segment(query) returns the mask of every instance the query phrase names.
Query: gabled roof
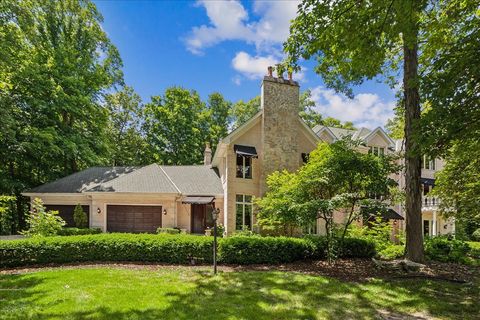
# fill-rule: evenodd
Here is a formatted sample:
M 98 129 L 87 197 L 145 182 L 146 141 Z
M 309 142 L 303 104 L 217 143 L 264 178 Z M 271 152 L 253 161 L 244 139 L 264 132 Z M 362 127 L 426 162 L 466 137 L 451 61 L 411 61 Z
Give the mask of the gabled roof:
M 216 195 L 223 194 L 223 190 L 220 178 L 217 171 L 209 166 L 161 166 L 157 164 L 140 167 L 96 167 L 85 170 L 29 190 L 24 194 L 37 193 L 102 193 L 107 192 L 130 193 L 162 193 L 192 195 Z
M 353 140 L 361 140 L 367 142 L 377 134 L 377 133 L 383 136 L 388 143 L 393 147 L 395 143 L 381 127 L 377 127 L 376 129 L 372 130 L 364 127 L 354 130 L 333 127 L 329 127 L 320 125 L 318 125 L 313 128 L 313 130 L 318 136 L 325 131 L 329 133 L 335 139 L 333 140 L 338 140 L 343 138 L 347 136 L 351 136 Z
M 140 167 L 93 167 L 88 169 L 78 172 L 54 181 L 34 188 L 28 191 L 28 193 L 80 193 L 92 188 L 97 187 L 112 180 L 133 172 Z

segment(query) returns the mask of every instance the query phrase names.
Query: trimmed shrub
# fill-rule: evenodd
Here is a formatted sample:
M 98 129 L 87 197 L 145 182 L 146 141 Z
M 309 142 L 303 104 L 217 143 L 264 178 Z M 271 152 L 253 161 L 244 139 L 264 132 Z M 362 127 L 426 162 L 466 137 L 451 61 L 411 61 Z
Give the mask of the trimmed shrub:
M 235 236 L 222 239 L 219 243 L 219 260 L 224 263 L 235 264 L 275 264 L 296 261 L 311 257 L 313 253 L 313 246 L 309 242 L 299 238 L 275 237 L 245 236 Z
M 376 255 L 375 244 L 373 241 L 364 239 L 354 238 L 346 237 L 348 238 L 344 238 L 343 243 L 338 239 L 335 239 L 334 248 L 338 258 L 370 258 Z M 310 235 L 303 237 L 314 247 L 314 251 L 312 257 L 314 259 L 325 259 L 327 256 L 327 241 L 326 236 Z
M 392 260 L 396 259 L 401 258 L 404 256 L 405 249 L 405 245 L 390 245 L 377 253 L 380 259 L 388 260 Z
M 149 262 L 180 264 L 187 264 L 194 260 L 202 262 L 212 262 L 213 241 L 212 237 L 201 237 L 190 235 L 175 235 L 163 234 L 159 235 L 145 234 L 112 234 L 85 235 L 80 236 L 33 238 L 0 242 L 0 267 L 10 267 L 37 264 L 106 261 L 126 261 Z
M 78 203 L 74 209 L 73 217 L 75 224 L 76 227 L 79 228 L 87 228 L 88 226 L 88 219 L 87 215 L 83 210 L 82 206 L 79 204 Z
M 476 241 L 480 241 L 480 228 L 479 228 L 475 230 L 472 234 L 471 238 Z
M 467 255 L 469 254 L 471 249 L 469 245 L 465 242 L 460 240 L 450 239 L 444 236 L 436 236 L 425 240 L 425 252 L 427 257 L 432 260 L 443 262 L 448 262 L 465 263 L 467 259 Z
M 27 230 L 21 233 L 27 236 L 50 236 L 57 235 L 61 231 L 63 226 L 67 223 L 58 215 L 58 211 L 46 211 L 42 200 L 38 198 L 35 198 L 32 203 L 32 210 L 28 216 L 26 221 L 29 226 Z
M 62 228 L 58 233 L 58 235 L 63 236 L 83 235 L 95 234 L 99 234 L 103 231 L 99 228 L 82 228 L 68 227 L 66 228 Z
M 164 228 L 160 227 L 158 228 L 157 229 L 157 234 L 180 234 L 181 230 L 176 228 Z

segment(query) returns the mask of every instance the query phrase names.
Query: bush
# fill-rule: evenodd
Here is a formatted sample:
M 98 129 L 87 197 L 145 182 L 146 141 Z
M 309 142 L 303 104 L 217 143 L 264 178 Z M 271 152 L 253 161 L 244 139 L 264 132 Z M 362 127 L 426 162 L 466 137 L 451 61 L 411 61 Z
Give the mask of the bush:
M 313 247 L 309 242 L 299 238 L 275 237 L 245 236 L 235 236 L 222 239 L 219 243 L 219 260 L 224 263 L 235 264 L 273 264 L 291 262 L 311 257 L 313 253 Z
M 378 255 L 380 259 L 388 260 L 392 260 L 396 259 L 401 258 L 404 256 L 405 249 L 405 245 L 391 245 L 378 252 L 377 256 Z
M 476 241 L 480 241 L 480 228 L 479 228 L 475 230 L 472 234 L 471 238 Z
M 29 229 L 21 233 L 28 236 L 52 236 L 58 234 L 62 229 L 65 224 L 65 222 L 62 218 L 58 216 L 58 211 L 46 211 L 42 200 L 38 198 L 35 198 L 32 204 L 32 210 L 26 220 L 29 226 Z
M 69 227 L 67 228 L 62 228 L 58 233 L 58 235 L 63 236 L 81 235 L 98 234 L 103 232 L 100 228 L 81 228 Z
M 87 228 L 88 226 L 88 219 L 87 215 L 83 210 L 82 206 L 79 204 L 78 203 L 74 209 L 73 217 L 75 224 L 76 227 L 79 228 Z
M 156 234 L 180 234 L 181 230 L 176 228 L 165 228 L 159 227 L 156 232 L 158 233 Z
M 212 237 L 201 237 L 190 235 L 175 235 L 163 234 L 159 235 L 145 234 L 125 234 L 113 233 L 111 234 L 103 234 L 76 236 L 32 238 L 8 241 L 0 241 L 0 267 L 12 267 L 36 264 L 59 263 L 89 262 L 100 261 L 125 261 L 148 262 L 180 264 L 188 264 L 193 259 L 203 262 L 212 262 L 213 241 Z
M 469 245 L 471 249 L 470 254 L 470 255 L 472 258 L 480 260 L 480 242 L 468 242 Z
M 425 252 L 427 257 L 432 260 L 443 262 L 448 262 L 465 263 L 467 259 L 467 255 L 469 254 L 471 249 L 469 245 L 465 242 L 460 240 L 450 239 L 444 236 L 436 236 L 425 240 Z
M 16 226 L 15 225 L 16 201 L 16 197 L 10 196 L 6 196 L 0 195 L 0 235 L 8 235 L 12 234 Z
M 370 258 L 374 256 L 376 252 L 375 248 L 375 244 L 373 241 L 364 239 L 354 238 L 346 237 L 348 238 L 344 238 L 343 243 L 338 239 L 334 239 L 334 250 L 338 258 Z M 313 246 L 314 250 L 311 258 L 318 259 L 325 259 L 327 256 L 327 240 L 325 236 L 310 235 L 303 237 Z

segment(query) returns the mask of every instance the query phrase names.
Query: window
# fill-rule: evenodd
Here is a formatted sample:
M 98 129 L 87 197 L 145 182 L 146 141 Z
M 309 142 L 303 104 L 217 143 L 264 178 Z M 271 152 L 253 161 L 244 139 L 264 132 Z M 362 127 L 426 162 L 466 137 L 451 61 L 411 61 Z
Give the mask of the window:
M 377 156 L 384 156 L 385 154 L 385 148 L 383 147 L 375 147 L 371 146 L 370 145 L 368 154 L 373 154 Z
M 252 230 L 252 215 L 253 211 L 252 196 L 248 195 L 236 195 L 236 230 L 240 230 L 247 229 Z
M 425 155 L 422 158 L 422 169 L 435 170 L 436 170 L 435 161 L 434 157 L 433 159 Z
M 237 155 L 236 164 L 236 177 L 239 178 L 251 179 L 252 177 L 252 167 L 251 169 L 252 158 L 239 155 Z

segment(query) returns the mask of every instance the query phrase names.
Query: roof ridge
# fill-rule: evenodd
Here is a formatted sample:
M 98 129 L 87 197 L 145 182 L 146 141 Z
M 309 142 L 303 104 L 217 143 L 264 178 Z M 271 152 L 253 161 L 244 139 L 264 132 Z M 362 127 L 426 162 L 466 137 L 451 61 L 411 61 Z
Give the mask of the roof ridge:
M 181 191 L 173 181 L 170 176 L 166 173 L 162 166 L 159 165 L 159 167 L 165 175 L 167 178 L 173 185 L 180 194 L 182 193 Z

